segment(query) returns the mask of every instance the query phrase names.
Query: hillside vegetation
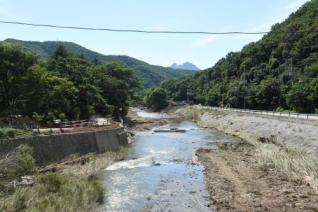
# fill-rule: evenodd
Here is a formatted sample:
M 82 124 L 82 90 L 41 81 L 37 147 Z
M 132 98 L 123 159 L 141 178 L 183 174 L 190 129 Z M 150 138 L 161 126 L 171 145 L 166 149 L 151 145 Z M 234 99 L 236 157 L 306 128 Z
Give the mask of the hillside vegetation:
M 216 106 L 226 106 L 238 108 L 260 109 L 267 110 L 290 110 L 311 113 L 317 112 L 318 106 L 318 0 L 312 0 L 303 6 L 282 23 L 272 26 L 271 32 L 264 36 L 260 41 L 251 43 L 247 45 L 239 52 L 230 52 L 226 57 L 221 59 L 211 68 L 197 74 L 193 77 L 189 77 L 179 80 L 165 81 L 161 86 L 167 90 L 170 97 L 177 101 L 184 100 L 188 97 L 190 101 L 207 105 Z
M 32 54 L 25 51 L 18 46 L 6 43 L 0 45 L 0 116 L 6 116 L 19 115 L 31 117 L 38 122 L 51 123 L 55 119 L 70 119 L 68 120 L 87 119 L 93 115 L 113 116 L 116 120 L 126 115 L 130 101 L 136 100 L 136 92 L 141 86 L 133 71 L 126 66 L 116 62 L 105 64 L 95 64 L 88 61 L 81 56 L 69 53 L 61 46 L 54 52 L 53 56 L 45 60 L 40 60 Z
M 177 79 L 181 77 L 186 75 L 193 74 L 195 71 L 187 70 L 175 69 L 159 66 L 151 65 L 145 62 L 127 56 L 115 55 L 105 55 L 92 51 L 74 43 L 70 42 L 64 42 L 50 41 L 44 42 L 24 41 L 12 39 L 8 39 L 3 42 L 14 44 L 20 46 L 26 50 L 43 58 L 47 58 L 51 57 L 59 46 L 63 46 L 69 52 L 73 54 L 83 55 L 85 58 L 91 62 L 100 63 L 119 62 L 126 65 L 126 66 L 135 71 L 136 75 L 144 82 L 144 87 L 150 87 L 158 85 L 164 80 L 171 79 Z

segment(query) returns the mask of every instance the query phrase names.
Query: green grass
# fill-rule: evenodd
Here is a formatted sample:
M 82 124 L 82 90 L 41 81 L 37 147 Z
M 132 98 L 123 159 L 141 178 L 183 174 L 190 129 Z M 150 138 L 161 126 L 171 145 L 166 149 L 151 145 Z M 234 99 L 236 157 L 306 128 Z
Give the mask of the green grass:
M 121 147 L 119 151 L 111 152 L 106 152 L 102 154 L 90 155 L 88 162 L 84 164 L 79 163 L 71 165 L 60 164 L 58 173 L 35 174 L 35 185 L 31 187 L 21 187 L 17 189 L 10 194 L 1 193 L 1 186 L 0 189 L 0 211 L 6 211 L 10 212 L 17 211 L 53 211 L 94 211 L 103 201 L 104 193 L 105 189 L 100 180 L 102 170 L 115 161 L 123 158 L 126 154 L 128 147 Z M 1 185 L 1 176 L 0 178 L 0 187 Z M 75 160 L 74 156 L 71 160 Z
M 309 183 L 318 193 L 318 161 L 314 159 L 310 156 L 304 152 L 297 150 L 293 150 L 286 147 L 281 147 L 274 144 L 257 144 L 253 146 L 255 146 L 256 150 L 256 156 L 260 165 L 267 167 L 271 167 L 282 175 L 286 177 L 286 179 L 296 181 L 303 182 L 306 176 L 313 178 L 313 180 Z
M 22 187 L 17 189 L 13 195 L 0 199 L 0 211 L 72 211 L 90 211 L 96 207 L 103 201 L 104 189 L 102 185 L 98 179 L 90 176 L 84 176 L 80 177 L 69 174 L 63 174 L 50 173 L 43 175 L 38 175 L 36 178 L 36 184 L 32 187 Z
M 66 167 L 62 172 L 66 174 L 72 174 L 78 176 L 83 176 L 92 175 L 97 176 L 101 173 L 99 172 L 104 169 L 110 165 L 115 161 L 121 160 L 122 159 L 127 155 L 128 147 L 122 145 L 118 151 L 112 151 L 106 152 L 102 154 L 96 154 L 91 156 L 89 162 L 83 166 L 84 165 L 74 165 Z
M 0 139 L 11 139 L 15 138 L 32 137 L 33 135 L 33 131 L 31 130 L 25 130 L 10 128 L 0 128 Z
M 33 149 L 27 145 L 23 144 L 17 148 L 10 154 L 0 159 L 0 184 L 17 179 L 18 179 L 23 176 L 28 175 L 33 175 L 37 173 L 37 168 L 34 159 L 32 155 L 33 153 Z

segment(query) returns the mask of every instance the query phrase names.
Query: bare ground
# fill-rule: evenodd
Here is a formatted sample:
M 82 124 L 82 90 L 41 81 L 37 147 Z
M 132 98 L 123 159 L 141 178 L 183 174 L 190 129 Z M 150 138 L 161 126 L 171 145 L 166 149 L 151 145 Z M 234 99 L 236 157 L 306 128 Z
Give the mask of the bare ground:
M 175 113 L 195 121 L 202 127 L 214 128 L 225 133 L 237 136 L 245 141 L 238 144 L 228 144 L 220 145 L 219 151 L 205 150 L 198 151 L 198 155 L 205 166 L 206 170 L 206 181 L 210 195 L 211 205 L 215 207 L 218 211 L 318 211 L 318 164 L 317 160 L 318 156 L 318 122 L 313 121 L 281 118 L 232 112 L 218 111 L 198 106 L 187 106 L 176 109 Z
M 318 211 L 318 196 L 310 186 L 300 182 L 287 180 L 285 176 L 281 175 L 272 167 L 267 167 L 259 164 L 257 160 L 255 147 L 246 142 L 234 144 L 222 144 L 218 150 L 210 150 L 200 149 L 197 153 L 200 159 L 203 163 L 205 167 L 206 181 L 210 197 L 211 205 L 218 211 Z

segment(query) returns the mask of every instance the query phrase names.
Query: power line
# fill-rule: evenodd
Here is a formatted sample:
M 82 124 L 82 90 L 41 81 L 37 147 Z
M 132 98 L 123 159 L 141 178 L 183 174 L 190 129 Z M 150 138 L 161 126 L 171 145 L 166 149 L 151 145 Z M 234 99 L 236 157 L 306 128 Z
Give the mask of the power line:
M 270 33 L 266 31 L 254 32 L 233 31 L 227 32 L 220 32 L 198 31 L 169 31 L 165 30 L 161 31 L 151 30 L 147 30 L 127 29 L 123 29 L 101 28 L 85 27 L 71 26 L 67 26 L 48 24 L 40 24 L 36 23 L 20 22 L 10 21 L 0 20 L 0 23 L 5 24 L 17 25 L 21 25 L 35 27 L 46 27 L 50 28 L 67 29 L 83 30 L 94 31 L 103 31 L 114 32 L 133 33 L 137 33 L 158 34 L 197 34 L 218 35 L 228 35 L 232 34 L 251 35 L 260 35 Z

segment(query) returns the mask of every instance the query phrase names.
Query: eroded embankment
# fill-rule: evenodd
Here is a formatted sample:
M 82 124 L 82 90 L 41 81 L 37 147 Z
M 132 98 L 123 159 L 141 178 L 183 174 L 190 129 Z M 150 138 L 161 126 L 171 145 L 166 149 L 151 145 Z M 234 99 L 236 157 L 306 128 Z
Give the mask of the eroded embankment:
M 223 132 L 237 136 L 245 140 L 242 143 L 221 145 L 218 151 L 212 151 L 202 150 L 198 151 L 198 155 L 205 165 L 206 171 L 206 180 L 210 195 L 211 203 L 220 211 L 248 211 L 252 210 L 287 211 L 313 211 L 318 210 L 318 199 L 317 195 L 318 175 L 318 164 L 315 158 L 316 150 L 312 151 L 318 143 L 315 134 L 318 128 L 315 123 L 296 120 L 281 120 L 270 117 L 264 117 L 203 109 L 198 106 L 189 106 L 178 109 L 176 112 L 188 118 L 195 120 L 200 126 L 215 128 Z
M 318 139 L 317 135 L 318 131 L 318 122 L 298 119 L 292 119 L 258 115 L 252 114 L 231 112 L 227 111 L 218 111 L 211 109 L 204 109 L 199 106 L 188 106 L 177 110 L 177 113 L 182 114 L 196 120 L 202 127 L 212 127 L 224 132 L 237 136 L 251 142 L 257 142 L 281 144 L 287 147 L 294 148 L 310 154 L 315 157 L 318 157 Z

